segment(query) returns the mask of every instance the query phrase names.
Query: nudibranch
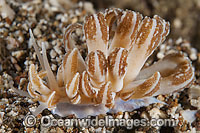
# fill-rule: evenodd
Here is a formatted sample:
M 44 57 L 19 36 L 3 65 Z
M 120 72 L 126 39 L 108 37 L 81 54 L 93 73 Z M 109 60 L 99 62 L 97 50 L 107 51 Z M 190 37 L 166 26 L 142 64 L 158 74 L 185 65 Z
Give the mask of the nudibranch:
M 148 58 L 160 44 L 164 41 L 170 30 L 170 24 L 160 17 L 156 15 L 152 18 L 148 17 L 144 17 L 139 13 L 130 10 L 112 9 L 107 9 L 104 13 L 100 12 L 86 17 L 83 25 L 79 24 L 72 24 L 67 27 L 64 34 L 63 41 L 66 52 L 62 62 L 57 71 L 57 76 L 53 73 L 48 62 L 46 52 L 45 45 L 42 45 L 42 56 L 40 52 L 30 29 L 30 41 L 34 46 L 42 68 L 41 72 L 37 72 L 34 64 L 30 64 L 29 73 L 28 94 L 32 97 L 34 101 L 39 101 L 40 104 L 35 113 L 36 114 L 47 108 L 53 112 L 61 116 L 65 116 L 70 114 L 74 114 L 78 117 L 85 117 L 88 115 L 96 115 L 109 112 L 128 111 L 132 111 L 137 105 L 142 106 L 146 103 L 154 103 L 159 101 L 152 97 L 162 94 L 169 94 L 189 86 L 194 79 L 194 70 L 189 59 L 181 53 L 175 53 L 167 55 L 161 60 L 148 67 L 142 68 Z M 71 34 L 77 29 L 82 29 L 85 38 L 88 52 L 87 57 L 84 59 L 75 44 L 76 43 Z

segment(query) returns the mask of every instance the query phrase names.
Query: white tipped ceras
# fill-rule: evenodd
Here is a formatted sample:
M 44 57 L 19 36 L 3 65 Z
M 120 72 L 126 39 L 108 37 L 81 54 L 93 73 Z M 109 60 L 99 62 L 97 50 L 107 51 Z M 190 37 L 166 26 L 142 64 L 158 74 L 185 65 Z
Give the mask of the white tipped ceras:
M 169 23 L 156 15 L 152 18 L 146 17 L 143 19 L 142 15 L 136 12 L 128 10 L 124 11 L 119 9 L 107 9 L 104 13 L 100 12 L 86 17 L 83 25 L 79 24 L 73 24 L 68 26 L 64 34 L 64 39 L 63 39 L 66 51 L 63 61 L 58 69 L 56 78 L 53 74 L 50 68 L 47 60 L 45 47 L 43 45 L 43 56 L 40 55 L 38 48 L 35 42 L 31 31 L 31 42 L 34 46 L 40 62 L 42 66 L 42 72 L 36 72 L 35 65 L 31 64 L 29 71 L 29 79 L 28 92 L 33 99 L 40 102 L 43 108 L 48 108 L 62 116 L 74 113 L 79 117 L 83 117 L 89 115 L 97 115 L 101 113 L 105 113 L 112 110 L 119 111 L 132 109 L 131 104 L 134 104 L 131 99 L 143 99 L 161 94 L 168 94 L 186 87 L 192 83 L 194 76 L 194 71 L 188 58 L 183 56 L 181 53 L 176 53 L 168 55 L 161 60 L 146 68 L 142 69 L 143 65 L 156 48 L 164 41 L 169 32 L 170 27 Z M 70 34 L 78 28 L 82 29 L 86 40 L 88 50 L 88 54 L 85 61 L 76 47 L 76 43 Z M 47 77 L 47 83 L 43 82 L 43 77 Z M 127 106 L 121 104 L 127 104 Z

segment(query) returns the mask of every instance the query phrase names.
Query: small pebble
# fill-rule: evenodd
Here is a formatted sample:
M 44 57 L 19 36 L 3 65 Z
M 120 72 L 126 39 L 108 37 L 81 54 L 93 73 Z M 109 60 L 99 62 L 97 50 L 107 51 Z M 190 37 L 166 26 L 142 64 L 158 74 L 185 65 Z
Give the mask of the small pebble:
M 154 108 L 149 111 L 149 115 L 153 118 L 157 118 L 156 119 L 160 118 L 161 114 L 161 112 L 158 108 Z
M 41 32 L 39 27 L 36 27 L 33 31 L 34 35 L 38 37 L 42 36 L 41 35 Z
M 140 117 L 145 119 L 149 119 L 149 116 L 146 111 L 143 111 L 140 116 Z
M 14 112 L 12 109 L 8 114 L 7 112 L 7 115 L 12 116 L 14 117 L 18 115 L 18 112 Z
M 179 28 L 178 29 L 182 27 L 182 23 L 180 19 L 178 18 L 174 19 L 174 22 L 173 23 L 175 28 Z
M 4 112 L 0 112 L 0 127 L 3 123 L 3 118 L 5 113 Z
M 21 56 L 25 54 L 25 50 L 20 50 L 18 51 L 12 52 L 12 56 L 13 56 L 18 60 L 19 60 Z
M 125 112 L 124 115 L 124 119 L 129 119 L 130 117 L 129 113 L 127 112 Z
M 93 14 L 94 12 L 95 14 L 95 11 L 92 3 L 88 2 L 84 2 L 83 6 L 86 11 Z
M 57 52 L 56 54 L 55 50 L 52 49 L 50 52 L 51 59 L 52 57 L 53 59 L 57 56 Z
M 14 65 L 15 68 L 18 72 L 22 70 L 22 69 L 18 64 L 14 64 Z
M 189 55 L 190 59 L 194 61 L 195 60 L 197 60 L 197 50 L 195 48 L 191 48 L 191 54 Z
M 19 47 L 19 44 L 15 38 L 9 36 L 8 38 L 7 36 L 7 44 L 6 48 L 9 50 L 15 49 L 15 48 Z
M 53 71 L 57 71 L 57 65 L 53 64 L 52 64 L 51 68 Z
M 164 54 L 160 52 L 157 54 L 157 58 L 161 59 L 164 58 Z
M 177 39 L 175 43 L 175 44 L 179 45 L 183 40 L 181 37 Z
M 17 60 L 13 57 L 11 57 L 11 62 L 14 64 L 18 63 L 17 62 Z
M 191 45 L 189 42 L 184 42 L 182 45 L 181 43 L 182 47 L 186 47 L 186 48 L 190 49 Z
M 55 51 L 60 55 L 62 55 L 62 52 L 58 45 L 57 44 L 54 48 Z

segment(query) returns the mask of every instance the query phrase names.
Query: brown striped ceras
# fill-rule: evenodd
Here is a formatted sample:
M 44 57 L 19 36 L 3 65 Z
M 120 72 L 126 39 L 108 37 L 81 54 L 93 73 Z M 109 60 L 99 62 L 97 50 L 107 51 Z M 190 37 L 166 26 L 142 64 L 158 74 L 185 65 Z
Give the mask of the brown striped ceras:
M 165 39 L 169 32 L 170 26 L 168 22 L 156 15 L 152 18 L 147 17 L 143 18 L 141 14 L 130 10 L 112 9 L 107 9 L 104 13 L 102 12 L 95 14 L 86 17 L 83 25 L 79 24 L 73 24 L 68 26 L 65 31 L 63 39 L 66 51 L 63 61 L 58 69 L 56 78 L 50 68 L 47 60 L 45 47 L 43 45 L 42 50 L 43 56 L 39 54 L 38 49 L 31 32 L 31 39 L 39 59 L 42 66 L 42 71 L 38 73 L 35 69 L 35 65 L 30 65 L 29 74 L 29 80 L 28 91 L 30 95 L 34 100 L 39 101 L 44 104 L 46 108 L 53 109 L 60 103 L 67 103 L 72 112 L 77 107 L 90 106 L 94 112 L 102 105 L 109 109 L 115 108 L 115 100 L 120 99 L 127 101 L 133 99 L 141 99 L 147 97 L 152 97 L 161 94 L 167 94 L 186 87 L 192 83 L 194 76 L 194 71 L 190 62 L 189 59 L 180 53 L 175 53 L 168 55 L 161 60 L 146 68 L 142 68 L 147 59 L 153 52 Z M 85 61 L 76 47 L 76 43 L 71 35 L 76 29 L 83 29 L 83 33 L 85 37 L 88 50 Z M 46 76 L 47 82 L 42 81 Z

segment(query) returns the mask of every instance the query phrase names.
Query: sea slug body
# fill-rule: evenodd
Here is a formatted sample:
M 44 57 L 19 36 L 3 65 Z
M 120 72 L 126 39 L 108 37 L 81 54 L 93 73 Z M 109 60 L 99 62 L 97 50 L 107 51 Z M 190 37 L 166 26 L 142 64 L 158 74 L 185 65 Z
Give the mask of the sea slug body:
M 100 12 L 86 17 L 83 25 L 79 24 L 72 24 L 67 27 L 64 34 L 63 40 L 66 52 L 62 62 L 57 71 L 57 76 L 54 75 L 48 63 L 46 52 L 45 45 L 42 45 L 42 56 L 40 52 L 30 29 L 30 33 L 31 39 L 30 43 L 32 43 L 39 59 L 42 68 L 41 72 L 37 72 L 34 64 L 31 64 L 29 70 L 29 83 L 27 89 L 29 94 L 35 101 L 39 101 L 40 105 L 34 114 L 40 113 L 43 109 L 47 108 L 53 112 L 61 116 L 65 116 L 70 114 L 74 114 L 78 117 L 85 117 L 88 115 L 96 115 L 108 112 L 129 111 L 141 106 L 145 106 L 151 103 L 160 102 L 153 97 L 162 94 L 168 94 L 187 87 L 191 84 L 194 78 L 194 70 L 189 59 L 181 53 L 175 53 L 167 55 L 161 60 L 146 68 L 142 68 L 148 58 L 154 51 L 165 39 L 169 32 L 170 26 L 168 22 L 156 15 L 152 18 L 147 17 L 143 18 L 141 14 L 130 10 L 112 9 L 107 9 L 104 13 Z M 82 29 L 83 33 L 85 37 L 88 50 L 86 59 L 83 59 L 71 35 L 71 33 L 77 29 Z M 44 78 L 46 78 L 46 82 L 44 82 Z

